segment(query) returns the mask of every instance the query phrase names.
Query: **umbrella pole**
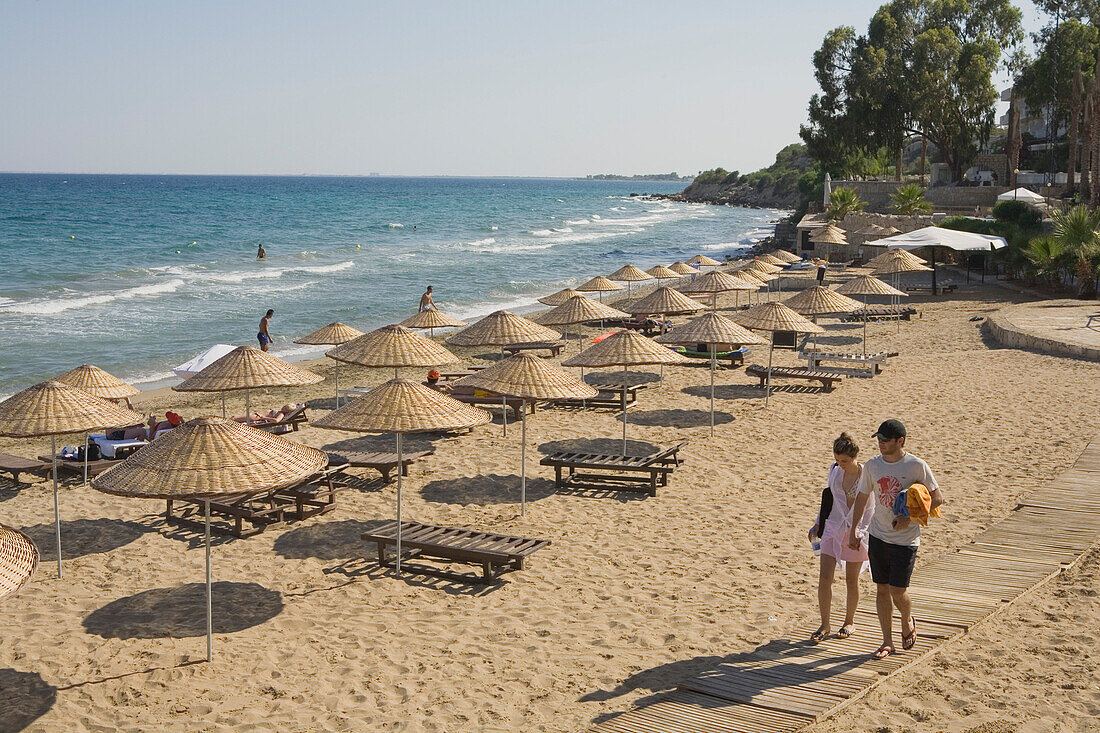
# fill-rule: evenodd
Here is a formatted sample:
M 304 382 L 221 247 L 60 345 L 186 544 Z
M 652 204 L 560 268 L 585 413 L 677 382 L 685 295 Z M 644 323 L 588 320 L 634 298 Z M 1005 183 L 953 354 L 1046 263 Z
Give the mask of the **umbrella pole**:
M 245 420 L 245 424 L 251 424 L 250 396 L 250 389 L 246 389 L 246 401 Z
M 715 345 L 711 343 L 711 359 L 710 370 L 711 374 L 710 406 L 711 437 L 714 437 L 714 409 L 715 387 L 715 374 L 716 358 Z
M 57 549 L 57 566 L 59 579 L 63 578 L 62 569 L 62 553 L 60 523 L 58 491 L 58 467 L 56 447 L 56 436 L 51 436 L 51 450 L 53 465 L 53 494 L 55 514 L 55 529 Z
M 771 386 L 772 359 L 774 347 L 774 332 L 769 335 L 771 335 L 771 339 L 769 343 L 769 359 L 767 377 L 765 405 L 766 407 L 770 398 Z
M 400 576 L 401 559 L 402 499 L 403 449 L 401 433 L 396 433 L 396 439 L 398 458 L 397 483 L 397 505 L 396 564 L 396 574 Z
M 89 445 L 90 441 L 90 434 L 86 433 L 85 436 L 85 452 L 83 470 L 83 484 L 86 486 L 88 482 Z
M 335 371 L 335 386 L 336 408 L 339 409 L 340 405 L 339 382 L 339 363 L 336 364 Z
M 226 417 L 226 412 L 225 393 L 222 391 L 221 396 L 222 418 L 225 419 Z
M 508 407 L 507 409 L 506 395 L 502 394 L 502 433 L 503 437 L 507 437 Z M 504 360 L 504 349 L 501 345 L 501 359 Z
M 526 486 L 526 410 L 524 405 L 521 421 L 521 515 L 525 515 Z
M 867 342 L 867 325 L 869 318 L 869 295 L 865 300 L 864 306 L 863 323 L 863 354 L 865 358 L 867 354 L 866 340 Z
M 627 383 L 627 378 L 628 370 L 625 364 L 624 366 L 623 376 L 622 403 L 623 440 L 623 456 L 627 456 L 627 406 L 626 401 Z
M 206 610 L 207 632 L 207 662 L 212 661 L 212 583 L 211 560 L 210 529 L 210 502 L 207 498 L 204 502 L 205 527 L 206 584 Z

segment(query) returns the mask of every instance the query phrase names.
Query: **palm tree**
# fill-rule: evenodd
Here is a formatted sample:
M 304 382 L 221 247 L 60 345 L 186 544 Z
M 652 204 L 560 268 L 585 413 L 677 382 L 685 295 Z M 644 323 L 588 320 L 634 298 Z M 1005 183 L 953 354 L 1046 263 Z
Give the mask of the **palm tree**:
M 862 201 L 855 189 L 848 187 L 841 187 L 832 191 L 826 213 L 827 217 L 832 220 L 840 221 L 849 213 L 862 211 L 867 202 Z
M 1046 278 L 1052 286 L 1057 280 L 1059 273 L 1064 269 L 1066 256 L 1066 249 L 1062 241 L 1051 236 L 1042 236 L 1031 239 L 1023 253 L 1036 275 L 1041 278 Z
M 932 210 L 932 204 L 924 199 L 924 188 L 916 184 L 911 184 L 899 187 L 891 197 L 893 210 L 898 215 L 915 215 Z
M 1075 273 L 1078 279 L 1078 298 L 1089 299 L 1096 297 L 1096 268 L 1094 260 L 1100 253 L 1100 210 L 1090 211 L 1087 206 L 1078 205 L 1068 211 L 1056 214 L 1054 218 L 1054 239 L 1060 242 L 1067 255 L 1075 261 Z

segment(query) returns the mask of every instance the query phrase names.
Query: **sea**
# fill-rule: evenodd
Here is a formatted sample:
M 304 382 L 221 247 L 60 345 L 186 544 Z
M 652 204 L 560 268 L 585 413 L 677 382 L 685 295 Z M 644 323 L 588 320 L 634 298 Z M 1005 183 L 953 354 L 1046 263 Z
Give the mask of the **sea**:
M 499 309 L 530 311 L 537 298 L 632 263 L 644 269 L 705 253 L 718 259 L 741 253 L 772 231 L 774 221 L 785 212 L 672 202 L 633 195 L 681 191 L 683 183 L 521 178 L 290 177 L 0 174 L 0 396 L 9 394 L 88 362 L 142 387 L 172 378 L 171 369 L 216 343 L 255 344 L 259 320 L 268 308 L 274 309 L 272 353 L 289 361 L 320 356 L 326 348 L 294 345 L 294 339 L 335 320 L 367 331 L 414 315 L 425 287 L 432 284 L 438 308 L 467 322 Z M 259 244 L 267 250 L 266 260 L 255 258 Z

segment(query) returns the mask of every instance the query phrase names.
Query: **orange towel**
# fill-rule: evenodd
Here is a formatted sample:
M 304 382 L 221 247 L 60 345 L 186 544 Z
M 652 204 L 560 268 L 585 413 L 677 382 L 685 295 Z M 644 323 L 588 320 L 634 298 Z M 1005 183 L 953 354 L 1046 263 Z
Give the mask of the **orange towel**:
M 917 521 L 922 526 L 927 526 L 930 517 L 942 517 L 939 507 L 931 508 L 931 498 L 929 490 L 925 485 L 918 483 L 913 483 L 907 491 L 907 506 L 910 519 Z

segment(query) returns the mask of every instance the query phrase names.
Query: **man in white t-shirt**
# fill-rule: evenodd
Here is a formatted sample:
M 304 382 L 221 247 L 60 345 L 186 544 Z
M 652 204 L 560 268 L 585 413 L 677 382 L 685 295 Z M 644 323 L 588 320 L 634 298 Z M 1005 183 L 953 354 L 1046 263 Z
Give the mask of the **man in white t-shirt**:
M 904 451 L 906 428 L 899 420 L 890 419 L 883 422 L 873 436 L 877 438 L 880 454 L 865 463 L 853 509 L 854 515 L 860 517 L 873 491 L 876 500 L 868 533 L 868 554 L 873 581 L 876 585 L 876 609 L 883 635 L 883 644 L 874 654 L 875 658 L 883 658 L 895 652 L 892 635 L 892 611 L 896 607 L 902 620 L 902 648 L 908 650 L 916 644 L 916 630 L 908 590 L 920 540 L 920 525 L 906 517 L 895 515 L 893 509 L 898 494 L 916 483 L 924 484 L 929 490 L 932 509 L 941 506 L 943 498 L 933 474 L 925 461 Z M 854 525 L 848 541 L 852 549 L 859 549 L 861 540 Z

